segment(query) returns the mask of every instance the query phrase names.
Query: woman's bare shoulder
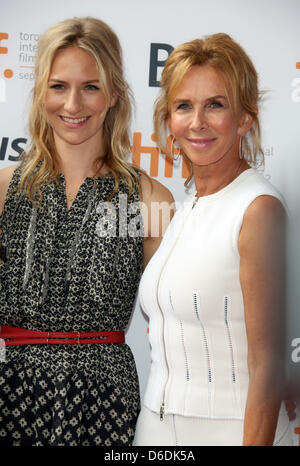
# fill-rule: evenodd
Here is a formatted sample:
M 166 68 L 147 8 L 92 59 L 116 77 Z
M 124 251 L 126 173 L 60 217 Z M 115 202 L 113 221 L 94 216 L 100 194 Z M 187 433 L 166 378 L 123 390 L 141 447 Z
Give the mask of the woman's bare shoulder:
M 172 193 L 161 183 L 143 174 L 141 174 L 140 180 L 142 195 L 144 202 L 150 201 L 155 202 L 167 202 L 171 204 L 175 201 L 174 200 Z
M 266 252 L 268 248 L 274 249 L 275 245 L 283 240 L 285 233 L 287 217 L 285 209 L 280 200 L 272 196 L 266 195 L 262 195 L 255 199 L 246 210 L 243 223 L 239 237 L 239 250 L 241 257 L 244 253 L 249 255 L 251 257 L 256 257 L 257 252 L 261 250 L 261 257 L 266 257 Z
M 9 185 L 13 176 L 14 171 L 17 167 L 17 165 L 13 165 L 15 166 L 9 166 L 2 169 L 0 169 L 0 215 L 1 215 L 4 205 L 5 200 Z

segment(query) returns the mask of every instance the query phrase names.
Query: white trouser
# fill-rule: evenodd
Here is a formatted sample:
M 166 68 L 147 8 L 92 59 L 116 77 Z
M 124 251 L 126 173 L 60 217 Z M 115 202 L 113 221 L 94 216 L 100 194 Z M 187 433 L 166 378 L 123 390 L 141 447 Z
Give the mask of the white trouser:
M 242 445 L 243 433 L 243 420 L 228 419 L 208 419 L 169 414 L 167 414 L 161 422 L 159 414 L 151 411 L 147 407 L 142 407 L 137 423 L 134 442 L 134 446 L 221 446 Z M 286 413 L 282 410 L 279 419 L 275 438 L 274 445 L 287 446 L 293 445 L 288 418 Z

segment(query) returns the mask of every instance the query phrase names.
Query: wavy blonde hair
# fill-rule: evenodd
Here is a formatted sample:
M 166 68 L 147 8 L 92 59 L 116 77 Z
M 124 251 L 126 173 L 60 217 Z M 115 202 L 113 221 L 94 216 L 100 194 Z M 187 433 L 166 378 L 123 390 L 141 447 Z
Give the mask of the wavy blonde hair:
M 257 73 L 252 62 L 241 46 L 228 35 L 223 33 L 219 33 L 208 36 L 203 39 L 196 39 L 181 45 L 174 49 L 167 60 L 162 73 L 160 84 L 161 89 L 160 94 L 155 103 L 154 116 L 154 127 L 157 140 L 161 150 L 171 156 L 167 135 L 168 131 L 167 120 L 169 116 L 171 106 L 176 97 L 180 85 L 185 75 L 193 65 L 210 65 L 222 77 L 225 89 L 232 111 L 235 115 L 239 105 L 252 117 L 253 123 L 247 137 L 243 137 L 243 156 L 248 163 L 254 167 L 264 163 L 264 155 L 261 146 L 261 134 L 258 113 L 258 105 L 260 98 L 260 93 L 258 89 L 258 78 Z M 191 171 L 185 183 L 186 187 L 192 178 L 192 166 L 182 148 L 181 153 L 188 163 Z
M 129 127 L 131 119 L 131 104 L 133 100 L 131 91 L 123 76 L 122 51 L 118 38 L 112 29 L 104 22 L 95 18 L 88 17 L 68 19 L 59 23 L 48 29 L 40 38 L 35 65 L 35 81 L 29 118 L 29 128 L 31 136 L 31 144 L 28 152 L 23 155 L 21 165 L 22 171 L 19 189 L 25 193 L 32 202 L 37 194 L 42 201 L 41 186 L 54 179 L 58 180 L 59 170 L 58 159 L 52 129 L 47 120 L 43 102 L 52 65 L 58 51 L 65 48 L 76 46 L 90 54 L 95 60 L 99 73 L 99 81 L 107 102 L 107 106 L 114 92 L 117 96 L 117 102 L 107 113 L 103 126 L 103 139 L 106 156 L 105 160 L 115 180 L 114 190 L 110 197 L 117 191 L 121 178 L 128 184 L 130 194 L 138 180 L 138 172 L 126 161 L 126 157 L 130 151 Z

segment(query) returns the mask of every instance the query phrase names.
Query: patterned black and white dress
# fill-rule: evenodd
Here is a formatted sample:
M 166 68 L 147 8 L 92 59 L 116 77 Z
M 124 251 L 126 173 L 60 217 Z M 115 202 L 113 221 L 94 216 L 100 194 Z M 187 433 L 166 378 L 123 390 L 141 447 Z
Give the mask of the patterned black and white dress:
M 0 263 L 0 324 L 42 331 L 117 331 L 126 329 L 131 315 L 142 268 L 143 227 L 140 214 L 138 188 L 128 199 L 128 187 L 123 181 L 110 203 L 106 202 L 114 187 L 114 179 L 110 176 L 85 180 L 71 208 L 66 210 L 65 181 L 62 174 L 58 184 L 54 181 L 43 188 L 44 199 L 41 208 L 35 208 L 27 198 L 14 192 L 20 177 L 20 168 L 16 168 L 11 182 L 0 222 L 2 253 L 5 261 Z M 125 344 L 92 344 L 88 345 L 35 345 L 7 347 L 4 361 L 0 362 L 0 445 L 131 445 L 139 408 L 139 388 L 135 364 L 130 348 Z

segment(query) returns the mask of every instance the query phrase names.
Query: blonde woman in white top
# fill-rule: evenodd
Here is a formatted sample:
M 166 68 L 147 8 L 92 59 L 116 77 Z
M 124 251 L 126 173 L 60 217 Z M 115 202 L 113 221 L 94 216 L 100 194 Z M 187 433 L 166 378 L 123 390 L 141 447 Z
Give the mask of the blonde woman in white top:
M 190 166 L 190 176 L 187 183 L 194 177 L 196 193 L 191 194 L 184 207 L 178 210 L 158 250 L 146 268 L 140 286 L 141 305 L 150 318 L 149 335 L 151 346 L 151 370 L 142 410 L 137 424 L 135 445 L 291 445 L 288 416 L 281 406 L 283 380 L 281 328 L 284 311 L 284 248 L 285 208 L 280 193 L 253 168 L 263 160 L 258 113 L 259 93 L 255 68 L 244 50 L 226 34 L 215 34 L 202 40 L 197 39 L 177 47 L 170 56 L 162 73 L 161 92 L 155 107 L 155 130 L 161 149 L 168 153 L 167 136 L 168 128 Z

